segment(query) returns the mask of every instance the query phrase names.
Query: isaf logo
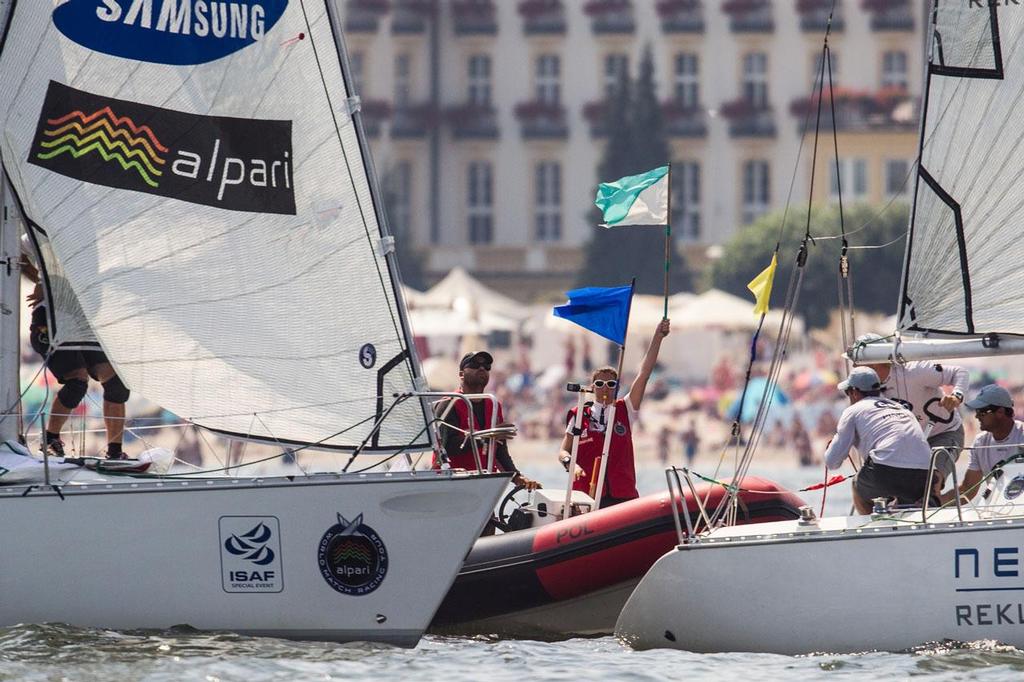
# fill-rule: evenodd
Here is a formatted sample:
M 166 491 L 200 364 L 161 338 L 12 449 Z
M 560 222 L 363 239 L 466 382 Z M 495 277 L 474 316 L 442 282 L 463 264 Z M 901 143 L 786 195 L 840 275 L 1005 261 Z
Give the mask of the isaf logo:
M 187 202 L 231 210 L 295 215 L 295 203 L 292 182 L 292 121 L 284 121 L 196 115 L 92 94 L 50 81 L 27 162 L 59 174 L 93 184 L 157 195 Z
M 363 523 L 363 514 L 358 515 L 353 521 L 346 520 L 341 514 L 337 514 L 337 523 L 326 531 L 319 542 L 317 558 L 322 577 L 335 590 L 341 593 L 354 596 L 369 594 L 378 588 L 386 576 L 388 568 L 388 555 L 385 545 L 377 533 L 369 526 Z
M 279 21 L 287 7 L 289 0 L 69 0 L 54 10 L 52 20 L 57 29 L 69 39 L 89 49 L 112 56 L 147 62 L 171 65 L 197 65 L 217 60 L 261 41 L 269 30 Z
M 283 586 L 279 524 L 277 517 L 227 516 L 220 519 L 222 586 L 226 592 L 241 593 L 264 592 L 282 592 Z

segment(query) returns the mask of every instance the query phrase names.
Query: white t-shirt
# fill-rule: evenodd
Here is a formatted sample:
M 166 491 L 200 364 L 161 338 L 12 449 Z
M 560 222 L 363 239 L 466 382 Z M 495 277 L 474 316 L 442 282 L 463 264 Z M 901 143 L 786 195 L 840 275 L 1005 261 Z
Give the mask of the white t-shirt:
M 825 454 L 825 461 L 828 469 L 836 469 L 841 466 L 851 447 L 856 447 L 864 458 L 870 457 L 874 462 L 892 467 L 912 469 L 928 469 L 930 465 L 931 450 L 913 413 L 898 403 L 879 397 L 865 397 L 844 410 L 839 420 L 837 432 Z
M 1024 422 L 1015 419 L 1013 428 L 1004 440 L 996 440 L 990 432 L 981 432 L 975 438 L 969 455 L 968 470 L 981 471 L 984 475 L 991 471 L 997 463 L 1008 457 L 1018 454 L 1024 454 Z
M 930 422 L 924 411 L 924 405 L 933 399 L 942 399 L 945 395 L 941 387 L 951 385 L 964 396 L 969 388 L 969 374 L 967 370 L 959 366 L 938 364 L 933 362 L 922 361 L 891 365 L 889 375 L 882 387 L 882 397 L 902 403 L 915 414 L 922 429 Z M 957 410 L 953 410 L 952 422 L 945 424 L 936 421 L 929 435 L 934 436 L 944 432 L 956 430 L 962 426 L 962 420 Z M 937 404 L 932 404 L 928 410 L 942 417 L 947 417 L 949 413 Z

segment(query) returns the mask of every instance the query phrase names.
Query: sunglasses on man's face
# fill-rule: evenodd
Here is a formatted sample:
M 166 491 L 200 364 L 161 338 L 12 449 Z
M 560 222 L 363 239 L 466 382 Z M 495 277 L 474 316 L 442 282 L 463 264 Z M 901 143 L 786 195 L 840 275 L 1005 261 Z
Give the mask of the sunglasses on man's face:
M 617 380 L 594 380 L 593 384 L 595 388 L 602 388 L 606 386 L 611 389 L 615 388 L 618 384 Z
M 475 362 L 470 362 L 465 365 L 466 368 L 475 369 L 482 369 L 487 371 L 491 370 L 491 363 Z
M 975 414 L 976 416 L 980 416 L 988 414 L 992 414 L 998 411 L 998 407 L 989 406 L 984 408 L 976 409 Z

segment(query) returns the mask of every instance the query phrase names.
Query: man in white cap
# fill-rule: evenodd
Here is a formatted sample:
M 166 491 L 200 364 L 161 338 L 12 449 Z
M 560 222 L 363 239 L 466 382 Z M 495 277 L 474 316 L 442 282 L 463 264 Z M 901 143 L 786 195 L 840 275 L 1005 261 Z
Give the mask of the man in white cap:
M 964 404 L 974 411 L 981 431 L 975 438 L 969 456 L 968 467 L 959 489 L 960 494 L 967 502 L 976 495 L 983 477 L 988 474 L 1005 459 L 1024 453 L 1024 422 L 1015 419 L 1012 396 L 1006 389 L 994 384 L 983 387 L 975 397 Z M 953 490 L 951 490 L 941 496 L 943 503 L 953 499 Z
M 930 464 L 931 450 L 913 413 L 900 404 L 881 396 L 881 382 L 876 372 L 869 367 L 857 367 L 836 387 L 846 394 L 851 404 L 842 413 L 834 436 L 825 454 L 825 462 L 828 469 L 839 469 L 852 447 L 856 447 L 864 459 L 853 485 L 854 501 L 857 511 L 862 514 L 870 514 L 872 507 L 871 500 L 879 497 L 896 498 L 898 504 L 914 504 L 923 499 Z
M 957 409 L 962 402 L 970 383 L 969 372 L 964 367 L 934 363 L 927 360 L 902 363 L 883 362 L 862 365 L 874 369 L 883 383 L 881 395 L 904 405 L 914 413 L 922 429 L 927 430 L 927 439 L 930 446 L 949 448 L 955 459 L 959 457 L 965 439 L 963 423 Z M 943 481 L 951 472 L 954 462 L 942 456 L 936 464 Z M 864 345 L 883 340 L 883 336 L 873 333 L 858 336 L 856 344 Z M 945 385 L 954 387 L 948 394 L 944 390 Z M 939 419 L 932 419 L 927 413 L 934 415 Z

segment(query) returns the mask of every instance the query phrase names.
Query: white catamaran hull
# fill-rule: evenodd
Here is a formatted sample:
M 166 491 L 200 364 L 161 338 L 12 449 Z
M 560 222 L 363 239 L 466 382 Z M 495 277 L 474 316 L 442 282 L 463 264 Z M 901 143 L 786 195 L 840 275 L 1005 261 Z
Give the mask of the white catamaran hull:
M 906 649 L 929 642 L 945 640 L 970 641 L 989 639 L 1024 647 L 1024 523 L 1021 519 L 942 523 L 925 526 L 891 525 L 856 528 L 869 517 L 851 517 L 846 530 L 813 532 L 792 522 L 771 525 L 770 536 L 690 545 L 670 551 L 653 566 L 623 608 L 615 634 L 631 646 L 642 649 L 665 647 L 701 652 L 743 651 L 788 654 Z
M 259 635 L 339 641 L 376 641 L 411 647 L 419 640 L 508 481 L 508 476 L 450 476 L 441 472 L 390 475 L 320 475 L 299 479 L 150 481 L 63 487 L 59 493 L 46 489 L 7 488 L 0 490 L 4 535 L 0 557 L 0 626 L 48 622 L 120 629 L 163 629 L 178 625 Z

